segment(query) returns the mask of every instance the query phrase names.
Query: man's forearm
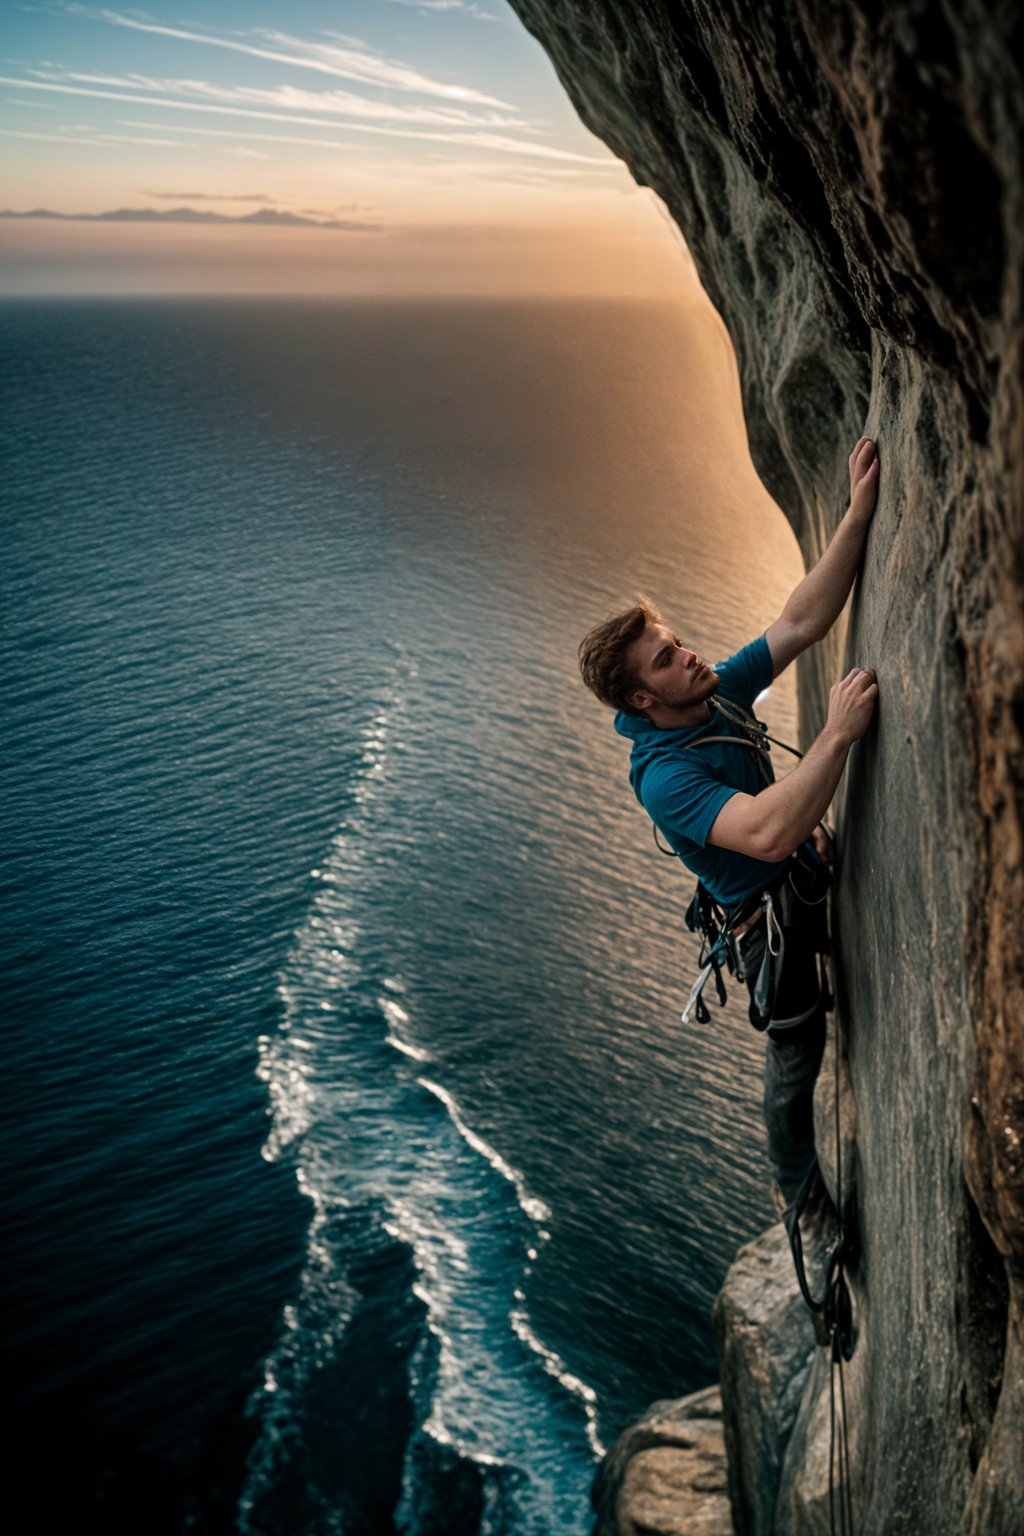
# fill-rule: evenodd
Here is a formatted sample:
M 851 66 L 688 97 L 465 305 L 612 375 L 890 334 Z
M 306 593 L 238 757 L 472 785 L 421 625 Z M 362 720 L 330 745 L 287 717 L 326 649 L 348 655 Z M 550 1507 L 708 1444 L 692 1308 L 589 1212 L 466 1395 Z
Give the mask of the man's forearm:
M 861 561 L 870 520 L 851 509 L 847 510 L 826 550 L 812 569 L 793 591 L 783 611 L 783 619 L 795 629 L 811 635 L 815 640 L 822 638 L 836 621 L 848 597 Z
M 875 443 L 866 437 L 860 439 L 850 457 L 851 491 L 850 504 L 828 547 L 812 569 L 793 591 L 781 615 L 765 632 L 776 676 L 810 645 L 821 639 L 835 623 L 847 599 L 862 558 L 865 542 L 876 504 L 879 473 L 879 459 Z
M 731 849 L 772 864 L 788 857 L 812 832 L 824 816 L 832 800 L 848 758 L 852 737 L 827 724 L 800 762 L 785 779 L 766 787 L 754 796 L 740 791 L 726 802 L 712 826 L 708 840 L 712 845 Z
M 753 808 L 768 848 L 764 857 L 773 862 L 785 858 L 810 836 L 829 808 L 844 770 L 852 743 L 826 726 L 797 765 L 782 781 L 766 787 L 754 799 Z
M 830 690 L 828 722 L 797 767 L 783 781 L 768 786 L 755 795 L 739 792 L 729 797 L 708 832 L 708 842 L 768 862 L 778 862 L 788 857 L 813 831 L 831 804 L 853 742 L 862 738 L 871 722 L 878 695 L 877 677 L 872 669 L 856 667 Z

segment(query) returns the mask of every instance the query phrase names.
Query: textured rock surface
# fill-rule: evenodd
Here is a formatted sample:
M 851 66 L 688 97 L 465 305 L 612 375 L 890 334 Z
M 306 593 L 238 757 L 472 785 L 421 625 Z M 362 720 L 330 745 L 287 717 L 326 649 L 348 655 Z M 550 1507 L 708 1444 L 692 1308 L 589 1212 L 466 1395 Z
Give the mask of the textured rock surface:
M 795 1286 L 786 1231 L 780 1222 L 762 1237 L 740 1249 L 714 1309 L 721 1367 L 725 1434 L 729 1463 L 729 1488 L 738 1531 L 771 1532 L 784 1454 L 798 1410 L 815 1343 L 810 1316 Z
M 1021 8 L 1014 4 L 896 0 L 884 5 L 777 0 L 755 6 L 725 0 L 511 0 L 546 48 L 581 116 L 669 206 L 736 344 L 753 459 L 813 560 L 846 502 L 846 456 L 862 430 L 880 442 L 880 500 L 848 632 L 817 648 L 801 672 L 804 735 L 821 725 L 829 684 L 843 659 L 877 667 L 881 691 L 877 727 L 851 758 L 843 818 L 844 851 L 835 907 L 838 993 L 856 1113 L 855 1196 L 862 1258 L 853 1277 L 859 1328 L 853 1425 L 856 1528 L 878 1535 L 924 1531 L 999 1536 L 1024 1530 L 1024 874 L 1021 801 L 1024 721 L 1024 441 L 1021 354 L 1022 143 Z M 819 1372 L 812 1372 L 785 1462 L 784 1529 L 817 1530 Z
M 595 1536 L 732 1536 L 733 1530 L 727 1486 L 726 1455 L 722 1423 L 722 1400 L 718 1388 L 710 1388 L 680 1400 L 657 1403 L 621 1436 L 605 1459 L 594 1488 L 594 1503 L 597 1513 Z

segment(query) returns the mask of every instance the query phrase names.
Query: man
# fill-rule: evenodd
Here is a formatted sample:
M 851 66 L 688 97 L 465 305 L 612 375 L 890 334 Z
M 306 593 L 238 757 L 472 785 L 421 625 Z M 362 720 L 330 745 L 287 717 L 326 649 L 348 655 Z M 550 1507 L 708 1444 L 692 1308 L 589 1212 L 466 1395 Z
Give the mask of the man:
M 815 845 L 828 860 L 819 826 L 834 796 L 851 747 L 868 729 L 879 693 L 874 671 L 857 667 L 832 688 L 826 726 L 788 777 L 776 784 L 764 755 L 746 741 L 742 721 L 757 695 L 803 651 L 823 637 L 841 614 L 858 569 L 877 498 L 879 463 L 875 442 L 861 437 L 850 458 L 851 502 L 823 556 L 793 591 L 780 617 L 758 638 L 714 669 L 683 644 L 651 605 L 643 602 L 592 630 L 580 644 L 580 674 L 599 699 L 617 710 L 615 728 L 632 742 L 630 781 L 656 826 L 731 922 L 733 964 L 751 989 L 751 1018 L 766 1030 L 765 1114 L 770 1156 L 784 1203 L 802 1202 L 817 1173 L 813 1128 L 813 1089 L 824 1049 L 826 998 L 817 979 L 817 957 L 795 898 L 788 905 L 797 912 L 792 930 L 778 928 L 775 904 L 763 898 L 789 880 L 796 885 L 795 854 L 813 871 Z

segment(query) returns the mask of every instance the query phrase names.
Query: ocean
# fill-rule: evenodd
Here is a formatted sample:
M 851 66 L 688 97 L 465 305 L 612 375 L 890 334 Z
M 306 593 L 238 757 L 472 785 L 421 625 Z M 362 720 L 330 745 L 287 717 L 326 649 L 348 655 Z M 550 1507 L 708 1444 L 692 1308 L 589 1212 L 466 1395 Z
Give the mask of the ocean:
M 36 1522 L 92 1517 L 106 1533 L 194 1531 L 274 1536 L 569 1536 L 589 1530 L 589 1489 L 601 1451 L 652 1400 L 693 1391 L 717 1377 L 709 1309 L 734 1250 L 771 1220 L 759 1105 L 761 1044 L 735 999 L 705 1027 L 678 1021 L 696 959 L 683 919 L 693 880 L 658 852 L 625 780 L 627 748 L 575 676 L 575 644 L 588 625 L 646 590 L 702 654 L 718 659 L 764 630 L 800 573 L 794 542 L 746 462 L 734 370 L 719 321 L 700 305 L 211 301 L 12 300 L 3 304 L 3 832 L 6 1130 L 6 1365 L 16 1462 L 50 1465 L 53 1477 L 27 1484 Z M 796 699 L 785 677 L 764 702 L 765 719 L 792 741 Z

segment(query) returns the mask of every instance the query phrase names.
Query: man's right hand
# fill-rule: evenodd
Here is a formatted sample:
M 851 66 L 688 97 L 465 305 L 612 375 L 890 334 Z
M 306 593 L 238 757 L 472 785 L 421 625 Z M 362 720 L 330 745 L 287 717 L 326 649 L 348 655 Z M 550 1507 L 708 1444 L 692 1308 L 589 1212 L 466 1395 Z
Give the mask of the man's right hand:
M 870 724 L 878 696 L 877 676 L 873 670 L 855 667 L 845 678 L 831 688 L 827 724 L 825 728 L 849 745 L 864 736 Z

